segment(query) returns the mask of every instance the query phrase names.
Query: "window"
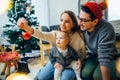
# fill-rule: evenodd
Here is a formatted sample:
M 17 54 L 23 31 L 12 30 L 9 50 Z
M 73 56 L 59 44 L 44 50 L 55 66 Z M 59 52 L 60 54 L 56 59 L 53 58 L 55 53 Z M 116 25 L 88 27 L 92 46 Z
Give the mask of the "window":
M 108 0 L 108 20 L 111 21 L 116 20 L 120 20 L 120 9 L 119 11 L 120 5 L 119 6 L 120 0 Z

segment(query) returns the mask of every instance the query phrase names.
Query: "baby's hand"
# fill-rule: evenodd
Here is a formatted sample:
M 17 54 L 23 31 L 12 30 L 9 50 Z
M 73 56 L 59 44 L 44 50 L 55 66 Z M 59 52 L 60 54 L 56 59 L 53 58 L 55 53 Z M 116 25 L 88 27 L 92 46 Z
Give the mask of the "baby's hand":
M 62 65 L 58 63 L 55 63 L 54 66 L 54 68 L 58 68 L 63 66 Z

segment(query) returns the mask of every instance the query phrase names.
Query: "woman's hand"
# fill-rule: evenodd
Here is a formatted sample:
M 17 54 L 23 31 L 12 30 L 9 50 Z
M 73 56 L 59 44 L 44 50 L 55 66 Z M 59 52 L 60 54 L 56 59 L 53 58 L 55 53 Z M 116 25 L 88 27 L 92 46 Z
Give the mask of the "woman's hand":
M 19 18 L 17 22 L 17 25 L 22 29 L 26 29 L 28 27 L 28 23 L 25 18 Z
M 17 24 L 19 27 L 20 28 L 31 33 L 32 35 L 34 33 L 34 29 L 29 26 L 27 20 L 24 18 L 19 18 L 17 22 Z

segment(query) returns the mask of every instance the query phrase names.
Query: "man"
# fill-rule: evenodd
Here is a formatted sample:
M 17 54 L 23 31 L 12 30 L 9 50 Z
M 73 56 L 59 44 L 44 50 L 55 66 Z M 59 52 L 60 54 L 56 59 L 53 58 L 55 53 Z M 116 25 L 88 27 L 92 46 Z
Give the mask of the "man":
M 79 13 L 78 20 L 79 18 L 78 23 L 79 25 L 81 30 L 83 31 L 84 40 L 87 46 L 88 54 L 88 56 L 85 61 L 81 72 L 81 76 L 82 76 L 84 80 L 115 80 L 115 65 L 111 65 L 115 62 L 113 62 L 114 56 L 117 52 L 115 45 L 114 46 L 115 40 L 115 33 L 112 25 L 103 19 L 102 20 L 103 14 L 103 10 L 107 7 L 104 2 L 103 2 L 99 4 L 95 2 L 91 1 L 86 3 L 81 7 L 80 15 Z

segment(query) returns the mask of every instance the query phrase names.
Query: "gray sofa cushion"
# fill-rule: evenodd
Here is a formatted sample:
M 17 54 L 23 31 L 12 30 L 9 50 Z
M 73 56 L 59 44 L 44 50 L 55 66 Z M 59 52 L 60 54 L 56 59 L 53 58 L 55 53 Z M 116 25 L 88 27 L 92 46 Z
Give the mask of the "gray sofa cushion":
M 59 29 L 59 25 L 52 25 L 49 27 L 50 31 L 54 30 L 58 30 Z

